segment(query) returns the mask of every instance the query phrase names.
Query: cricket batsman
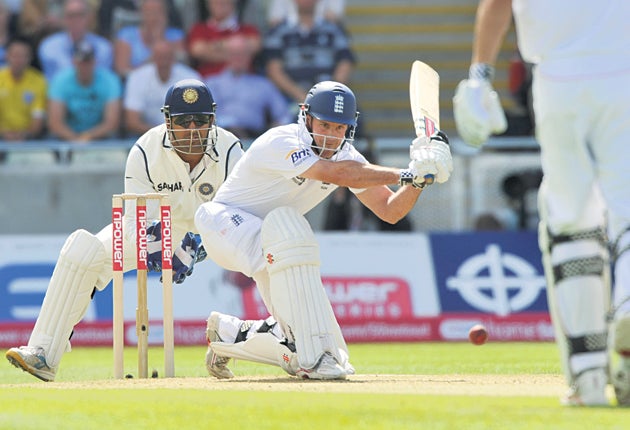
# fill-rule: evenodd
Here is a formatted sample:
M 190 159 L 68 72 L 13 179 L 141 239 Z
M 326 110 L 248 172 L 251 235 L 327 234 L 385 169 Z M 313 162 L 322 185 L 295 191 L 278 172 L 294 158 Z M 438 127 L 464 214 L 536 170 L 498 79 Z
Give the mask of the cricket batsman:
M 432 175 L 437 183 L 448 181 L 452 168 L 452 159 L 446 135 L 440 131 L 429 138 L 416 138 L 411 148 L 412 159 L 408 169 L 379 166 L 369 163 L 352 145 L 358 117 L 356 98 L 350 88 L 338 82 L 324 81 L 313 85 L 301 105 L 297 123 L 273 128 L 256 139 L 236 166 L 213 200 L 203 204 L 196 212 L 195 222 L 209 256 L 224 269 L 240 272 L 253 278 L 273 321 L 254 324 L 212 313 L 208 320 L 207 335 L 209 342 L 206 364 L 211 375 L 226 378 L 234 376 L 227 366 L 229 358 L 238 358 L 282 367 L 287 373 L 303 378 L 329 380 L 343 379 L 354 373 L 343 336 L 321 282 L 319 249 L 315 236 L 304 215 L 339 187 L 348 187 L 365 206 L 381 219 L 392 224 L 409 214 L 426 184 L 425 176 Z M 286 339 L 279 338 L 274 331 L 276 322 Z

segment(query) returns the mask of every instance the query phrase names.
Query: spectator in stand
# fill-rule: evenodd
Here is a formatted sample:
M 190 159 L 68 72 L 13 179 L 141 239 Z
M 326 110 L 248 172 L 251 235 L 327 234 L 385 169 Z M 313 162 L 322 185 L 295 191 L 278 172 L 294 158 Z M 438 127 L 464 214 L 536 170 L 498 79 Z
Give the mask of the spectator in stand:
M 56 32 L 63 30 L 64 23 L 63 4 L 63 0 L 22 0 L 22 7 L 19 16 L 19 23 L 21 34 L 30 39 L 34 47 L 45 37 Z
M 332 22 L 316 18 L 315 13 L 316 0 L 295 0 L 298 16 L 298 22 L 292 23 L 286 21 L 273 28 L 266 36 L 264 42 L 264 56 L 266 63 L 266 74 L 291 102 L 301 103 L 305 99 L 308 89 L 320 81 L 331 80 L 347 84 L 354 66 L 355 58 L 350 48 L 350 42 L 343 29 L 338 25 Z
M 5 65 L 6 63 L 6 45 L 10 39 L 10 35 L 9 22 L 11 17 L 10 12 L 2 0 L 0 0 L 0 66 Z
M 16 38 L 10 41 L 7 48 L 7 66 L 0 69 L 0 140 L 19 141 L 40 137 L 44 126 L 46 107 L 46 81 L 42 73 L 30 66 L 32 58 L 32 49 L 29 42 L 25 39 Z
M 140 7 L 141 19 L 139 25 L 123 27 L 117 34 L 114 44 L 114 68 L 120 77 L 125 78 L 130 71 L 150 60 L 152 44 L 160 40 L 166 40 L 172 43 L 171 49 L 175 51 L 177 59 L 183 59 L 185 54 L 184 42 L 185 34 L 181 29 L 168 26 L 167 6 L 164 0 L 143 0 Z
M 270 27 L 274 27 L 286 20 L 292 23 L 298 22 L 298 17 L 297 6 L 295 0 L 271 0 L 267 10 L 267 22 Z M 345 0 L 317 0 L 315 7 L 315 16 L 316 20 L 324 19 L 342 25 L 345 17 Z
M 157 125 L 164 123 L 164 114 L 154 107 L 162 105 L 167 90 L 178 81 L 190 78 L 200 80 L 201 78 L 198 72 L 184 64 L 177 62 L 170 42 L 163 40 L 153 43 L 152 61 L 131 71 L 126 82 L 124 94 L 124 124 L 127 134 L 136 136 L 142 134 Z
M 259 52 L 261 45 L 261 35 L 256 26 L 240 23 L 238 17 L 236 6 L 236 0 L 206 0 L 211 16 L 204 22 L 200 22 L 194 25 L 188 35 L 188 53 L 195 67 L 204 78 L 220 72 L 225 68 L 227 59 L 229 55 L 224 42 L 230 35 L 240 34 L 246 37 L 248 47 L 252 56 Z
M 50 35 L 43 39 L 38 50 L 38 56 L 43 72 L 50 83 L 56 73 L 73 65 L 73 46 L 84 39 L 95 47 L 95 57 L 96 65 L 103 68 L 111 69 L 113 60 L 112 45 L 109 40 L 90 32 L 94 16 L 94 12 L 90 2 L 86 0 L 66 0 L 64 4 L 64 30 Z
M 211 90 L 215 98 L 220 126 L 230 131 L 242 139 L 257 137 L 269 128 L 293 122 L 297 118 L 292 115 L 286 100 L 274 84 L 265 77 L 251 72 L 252 54 L 245 36 L 237 34 L 226 39 L 225 44 L 226 49 L 229 53 L 227 60 L 227 66 L 220 74 L 211 76 L 205 81 Z
M 188 33 L 194 24 L 198 22 L 201 18 L 201 7 L 203 3 L 203 0 L 174 0 L 174 7 L 181 23 L 180 29 L 181 27 L 185 33 Z
M 15 18 L 6 4 L 5 0 L 0 0 L 0 66 L 6 65 L 6 51 L 8 43 L 17 32 Z
M 119 30 L 125 27 L 137 25 L 141 22 L 141 15 L 140 11 L 142 0 L 100 0 L 97 17 L 98 25 L 98 33 L 104 37 L 111 40 L 115 37 Z M 167 6 L 168 26 L 183 29 L 182 22 L 180 18 L 180 7 L 179 5 L 182 1 L 189 2 L 193 0 L 164 0 Z M 178 6 L 174 5 L 176 1 Z
M 55 137 L 69 141 L 86 142 L 115 136 L 119 126 L 121 113 L 120 101 L 121 97 L 121 83 L 119 77 L 110 70 L 96 65 L 95 52 L 95 47 L 85 40 L 80 42 L 75 46 L 73 56 L 74 66 L 59 72 L 50 83 L 48 96 L 49 100 L 48 129 Z
M 19 14 L 22 4 L 24 0 L 4 0 L 4 2 L 6 6 L 9 10 L 11 14 L 15 14 L 15 15 Z

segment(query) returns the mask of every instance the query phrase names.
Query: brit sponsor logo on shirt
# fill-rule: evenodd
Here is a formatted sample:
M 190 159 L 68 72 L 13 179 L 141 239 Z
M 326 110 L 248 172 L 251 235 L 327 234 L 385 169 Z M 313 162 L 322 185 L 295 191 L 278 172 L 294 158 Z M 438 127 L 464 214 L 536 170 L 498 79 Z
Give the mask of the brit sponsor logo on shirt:
M 173 183 L 170 184 L 165 182 L 157 185 L 157 190 L 158 192 L 162 191 L 167 190 L 171 192 L 176 191 L 181 191 L 183 190 L 183 186 L 181 182 Z
M 305 160 L 309 158 L 312 154 L 310 150 L 309 150 L 305 148 L 304 149 L 296 150 L 291 151 L 285 158 L 286 159 L 291 159 L 292 162 L 294 166 L 296 166 L 300 164 Z

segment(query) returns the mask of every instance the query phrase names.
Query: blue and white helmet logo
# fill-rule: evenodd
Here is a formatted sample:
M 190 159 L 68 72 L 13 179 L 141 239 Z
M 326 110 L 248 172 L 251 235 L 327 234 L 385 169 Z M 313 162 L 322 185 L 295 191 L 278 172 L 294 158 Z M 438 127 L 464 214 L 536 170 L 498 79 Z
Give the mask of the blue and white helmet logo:
M 343 113 L 344 111 L 344 97 L 341 95 L 337 95 L 335 96 L 334 107 L 334 112 L 337 113 Z

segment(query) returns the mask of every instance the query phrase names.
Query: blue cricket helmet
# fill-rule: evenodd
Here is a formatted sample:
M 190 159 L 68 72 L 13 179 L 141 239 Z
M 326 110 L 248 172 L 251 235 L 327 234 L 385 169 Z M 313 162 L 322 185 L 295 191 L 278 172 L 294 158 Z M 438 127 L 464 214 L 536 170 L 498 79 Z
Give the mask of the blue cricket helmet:
M 356 127 L 359 114 L 354 93 L 346 85 L 333 81 L 323 81 L 314 85 L 309 91 L 301 107 L 304 114 L 308 114 L 320 120 L 328 121 L 338 123 L 349 125 L 353 132 Z
M 162 111 L 167 117 L 191 114 L 200 114 L 215 115 L 216 107 L 213 97 L 208 87 L 201 81 L 194 79 L 185 79 L 177 82 L 169 88 L 165 96 L 164 106 L 162 107 Z
M 313 130 L 311 129 L 307 120 L 307 115 L 319 120 L 324 121 L 347 125 L 345 136 L 340 145 L 335 148 L 333 154 L 329 159 L 334 159 L 340 151 L 346 147 L 346 143 L 353 144 L 359 114 L 354 93 L 346 85 L 333 81 L 323 81 L 316 84 L 309 90 L 303 104 L 300 104 L 300 119 L 313 139 L 311 146 L 317 155 L 320 156 L 328 149 L 326 145 L 326 137 L 324 137 L 324 143 L 317 144 Z
M 214 151 L 218 135 L 218 131 L 214 124 L 215 118 L 216 104 L 210 91 L 206 84 L 196 79 L 185 79 L 177 82 L 168 89 L 162 110 L 165 116 L 167 129 L 173 149 L 180 153 L 187 154 L 197 154 Z M 188 128 L 191 121 L 187 122 L 186 128 L 187 132 L 182 135 L 182 129 L 176 132 L 173 125 L 177 123 L 173 118 L 183 116 L 190 116 L 192 121 L 196 115 L 208 116 L 209 120 L 202 123 L 198 121 L 194 122 L 194 128 Z

